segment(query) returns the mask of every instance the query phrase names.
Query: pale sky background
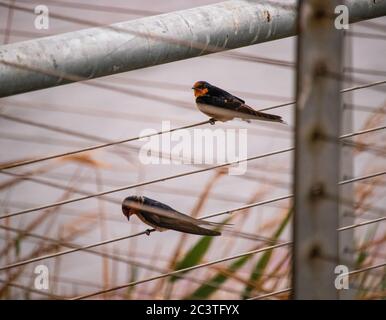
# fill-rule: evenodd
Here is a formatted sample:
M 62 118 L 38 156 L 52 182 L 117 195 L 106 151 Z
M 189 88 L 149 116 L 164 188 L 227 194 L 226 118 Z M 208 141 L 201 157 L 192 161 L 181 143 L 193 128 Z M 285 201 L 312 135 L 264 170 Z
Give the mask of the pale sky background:
M 173 127 L 204 121 L 208 118 L 196 109 L 191 87 L 196 80 L 205 80 L 232 92 L 247 92 L 244 97 L 248 104 L 258 109 L 293 99 L 295 74 L 291 68 L 225 58 L 216 54 L 119 74 L 94 80 L 178 100 L 191 109 L 77 83 L 18 95 L 0 100 L 1 112 L 7 114 L 112 140 L 138 136 L 141 131 L 148 128 L 161 129 L 161 120 L 170 120 Z M 9 170 L 18 173 L 54 165 L 51 171 L 36 176 L 46 180 L 67 185 L 74 179 L 76 187 L 92 193 L 193 170 L 197 167 L 186 165 L 140 165 L 137 152 L 121 148 L 131 157 L 129 162 L 110 152 L 117 148 L 106 148 L 90 153 L 90 157 L 100 162 L 97 177 L 103 184 L 102 190 L 97 187 L 95 168 L 73 161 L 50 161 Z M 236 208 L 247 203 L 258 190 L 266 190 L 257 201 L 291 193 L 292 152 L 250 162 L 247 177 L 225 175 L 217 181 L 200 215 Z M 0 119 L 0 163 L 68 151 L 97 143 L 22 124 Z M 94 230 L 72 241 L 78 244 L 86 244 L 143 231 L 148 228 L 134 217 L 129 224 L 123 216 L 119 205 L 99 201 L 95 198 L 63 206 L 56 214 L 56 221 L 42 225 L 33 232 L 57 239 L 63 224 L 73 224 L 76 216 L 101 210 L 111 217 L 102 236 L 97 223 Z M 166 203 L 180 211 L 190 214 L 205 186 L 215 173 L 211 171 L 112 194 L 109 196 L 119 201 L 131 194 L 145 195 Z M 214 128 L 248 128 L 248 157 L 293 146 L 292 134 L 288 131 L 293 125 L 293 105 L 271 111 L 282 116 L 289 124 L 288 128 L 278 125 L 249 124 L 237 120 L 224 124 L 218 124 Z M 180 238 L 180 233 L 172 231 L 122 241 L 102 247 L 146 263 L 154 253 L 160 254 L 159 267 L 164 267 Z M 58 201 L 64 191 L 30 182 L 24 182 L 0 192 L 1 214 Z M 365 82 L 379 81 L 386 78 L 386 40 L 352 37 L 352 65 L 359 68 L 383 71 L 383 75 L 354 74 L 355 78 Z M 9 43 L 82 29 L 82 25 L 51 19 L 49 30 L 35 30 L 34 15 L 14 10 Z M 100 257 L 82 252 L 65 255 L 60 260 L 60 275 L 85 280 L 98 284 L 102 283 Z M 206 0 L 135 1 L 73 0 L 66 2 L 95 4 L 160 12 L 169 12 L 219 2 Z M 16 1 L 32 8 L 38 4 L 47 4 L 51 12 L 92 20 L 104 25 L 141 18 L 137 15 L 68 8 L 40 1 Z M 235 50 L 257 56 L 295 62 L 296 38 L 292 37 Z M 282 201 L 274 204 L 253 208 L 241 230 L 265 236 L 270 235 L 258 232 L 263 222 L 283 213 L 277 208 L 289 205 L 289 201 Z M 224 236 L 216 239 L 207 260 L 212 260 L 249 250 L 256 244 L 252 240 L 239 239 L 231 252 L 225 250 L 230 237 Z M 354 103 L 375 109 L 385 103 L 385 85 L 370 89 L 360 90 L 351 95 Z M 354 176 L 384 170 L 385 160 L 365 153 L 356 158 Z M 55 294 L 71 295 L 94 291 L 91 287 L 62 285 L 55 286 Z M 350 31 L 386 35 L 386 18 L 372 20 L 385 26 L 385 30 L 376 30 L 360 23 L 350 27 Z M 111 286 L 129 282 L 127 268 L 120 263 L 110 280 Z M 8 220 L 9 226 L 24 228 L 40 212 L 33 212 Z M 353 131 L 361 129 L 371 112 L 354 111 Z M 4 43 L 8 11 L 0 7 L 0 42 Z M 92 113 L 92 110 L 115 113 L 115 117 L 95 117 L 77 112 Z M 34 248 L 34 241 L 22 241 L 21 258 Z M 25 269 L 25 284 L 30 283 L 29 276 L 37 262 Z M 380 188 L 381 201 L 376 204 L 380 207 L 385 204 L 384 188 Z M 200 238 L 188 236 L 185 249 Z M 377 134 L 376 142 L 381 143 L 386 134 L 383 130 Z M 157 274 L 140 269 L 139 278 Z M 273 95 L 271 99 L 257 99 L 253 94 Z M 41 262 L 51 268 L 55 267 L 52 258 Z M 280 181 L 280 185 L 264 184 L 264 179 Z M 1 265 L 14 261 L 16 256 L 1 260 Z M 221 293 L 217 298 L 233 298 L 231 294 Z M 140 287 L 145 291 L 151 290 L 152 286 L 145 284 Z M 5 233 L 2 229 L 0 243 L 4 243 Z M 0 182 L 8 181 L 9 177 L 1 175 Z M 132 146 L 141 146 L 144 142 L 132 142 Z M 287 231 L 283 239 L 289 239 L 291 233 Z M 14 298 L 22 297 L 15 289 Z M 0 278 L 7 274 L 0 271 Z M 42 139 L 47 143 L 36 143 Z M 79 197 L 76 193 L 69 197 Z

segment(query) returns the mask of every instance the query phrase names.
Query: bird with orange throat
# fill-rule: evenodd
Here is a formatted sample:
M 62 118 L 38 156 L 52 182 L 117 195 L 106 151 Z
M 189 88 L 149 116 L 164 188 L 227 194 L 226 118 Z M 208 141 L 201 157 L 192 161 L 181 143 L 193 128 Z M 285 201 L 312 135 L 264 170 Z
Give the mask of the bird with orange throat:
M 216 86 L 212 85 L 205 81 L 198 81 L 193 85 L 194 95 L 196 98 L 196 104 L 198 109 L 205 114 L 210 117 L 210 123 L 213 124 L 217 121 L 225 122 L 235 118 L 239 118 L 250 123 L 250 120 L 256 120 L 274 122 L 286 124 L 283 120 L 281 116 L 266 113 L 255 110 L 246 104 L 245 101 Z

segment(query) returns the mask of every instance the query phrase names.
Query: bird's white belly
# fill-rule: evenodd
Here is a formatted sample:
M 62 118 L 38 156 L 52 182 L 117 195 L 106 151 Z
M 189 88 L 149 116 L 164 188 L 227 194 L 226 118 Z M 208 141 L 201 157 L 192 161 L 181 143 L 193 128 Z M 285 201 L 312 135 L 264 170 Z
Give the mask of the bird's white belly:
M 226 109 L 205 104 L 200 103 L 196 103 L 198 109 L 205 114 L 219 121 L 225 122 L 231 120 L 235 117 L 230 114 L 228 114 Z

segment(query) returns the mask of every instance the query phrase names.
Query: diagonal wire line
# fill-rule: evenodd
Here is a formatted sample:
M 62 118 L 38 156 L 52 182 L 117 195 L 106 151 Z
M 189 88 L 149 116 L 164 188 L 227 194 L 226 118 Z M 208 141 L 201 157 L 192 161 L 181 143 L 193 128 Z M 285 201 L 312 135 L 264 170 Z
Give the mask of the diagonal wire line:
M 196 127 L 206 124 L 211 122 L 208 120 L 201 122 L 197 123 L 175 128 L 146 135 L 122 139 L 120 140 L 108 142 L 71 151 L 47 156 L 29 160 L 22 161 L 14 163 L 7 164 L 0 167 L 0 171 L 2 170 L 9 169 L 22 166 L 36 163 L 57 158 L 79 153 L 98 149 L 121 144 L 146 138 L 185 129 Z M 372 128 L 351 133 L 340 136 L 341 139 L 345 139 L 351 137 L 359 135 L 373 132 L 385 129 L 386 126 L 377 126 L 379 127 Z M 10 118 L 12 120 L 13 116 L 4 115 L 0 114 L 0 117 L 6 118 L 6 119 Z
M 56 112 L 80 115 L 90 117 L 118 119 L 122 120 L 126 119 L 132 122 L 137 122 L 139 121 L 149 123 L 159 123 L 164 118 L 164 114 L 158 115 L 152 115 L 141 113 L 142 114 L 137 114 L 119 111 L 106 110 L 82 105 L 80 108 L 69 105 L 64 105 L 40 102 L 38 104 L 34 103 L 29 103 L 12 100 L 12 102 L 7 102 L 7 106 L 11 108 L 22 108 L 42 110 L 52 112 Z M 248 133 L 259 136 L 263 135 L 271 137 L 275 133 L 275 138 L 288 139 L 289 136 L 276 130 L 274 131 L 270 128 L 248 128 Z M 168 120 L 171 122 L 176 122 L 180 123 L 186 121 L 182 118 L 168 116 Z M 12 136 L 3 132 L 0 134 L 2 138 Z M 31 136 L 27 136 L 25 139 L 31 140 Z M 186 92 L 186 88 L 184 85 L 184 92 Z M 18 121 L 14 119 L 14 120 L 8 119 L 12 121 Z M 107 142 L 106 140 L 101 142 Z
M 386 126 L 380 126 L 375 128 L 369 129 L 347 134 L 339 137 L 338 139 L 333 136 L 324 134 L 319 134 L 314 138 L 322 139 L 330 143 L 341 143 L 345 146 L 351 147 L 352 148 L 356 148 L 359 152 L 365 151 L 381 157 L 386 157 L 386 150 L 383 148 L 376 145 L 365 143 L 357 142 L 350 140 L 345 140 L 345 139 L 363 134 L 377 131 L 382 130 L 386 128 Z
M 151 184 L 191 175 L 229 166 L 235 164 L 237 164 L 270 156 L 288 152 L 293 150 L 295 148 L 291 147 L 292 148 L 283 149 L 263 154 L 249 158 L 230 162 L 222 164 L 209 167 L 186 172 L 174 175 L 143 182 L 137 184 L 129 185 L 97 193 L 96 193 L 81 197 L 69 199 L 65 201 L 62 201 L 38 207 L 11 213 L 6 215 L 0 216 L 0 219 L 15 216 L 22 214 L 52 207 L 66 204 L 84 200 L 113 193 L 130 189 Z
M 16 267 L 46 259 L 55 257 L 79 251 L 83 250 L 87 251 L 91 248 L 131 238 L 146 234 L 149 235 L 150 233 L 155 231 L 155 229 L 149 229 L 142 232 L 137 233 L 132 235 L 119 237 L 90 244 L 85 246 L 81 246 L 67 250 L 30 259 L 14 263 L 1 267 L 0 266 L 0 271 Z M 283 196 L 267 200 L 261 201 L 251 204 L 243 206 L 230 210 L 220 212 L 203 216 L 198 219 L 206 219 L 226 214 L 230 214 L 234 212 L 244 210 L 250 208 L 259 206 L 278 201 L 289 199 L 293 197 L 293 194 Z M 338 232 L 340 232 L 362 226 L 386 220 L 386 217 L 383 217 L 344 227 L 337 229 Z M 157 212 L 157 214 L 161 214 L 163 212 Z
M 291 148 L 283 149 L 272 152 L 241 160 L 218 165 L 187 172 L 179 174 L 148 181 L 142 182 L 137 184 L 125 186 L 118 188 L 113 189 L 98 193 L 90 194 L 82 197 L 74 198 L 45 205 L 33 208 L 23 210 L 0 216 L 0 220 L 3 219 L 27 213 L 62 205 L 97 197 L 142 186 L 165 181 L 181 177 L 199 173 L 204 172 L 218 168 L 225 167 L 236 163 L 240 163 L 283 153 L 295 150 L 293 147 Z M 374 173 L 367 175 L 358 177 L 351 179 L 341 181 L 337 184 L 343 185 L 368 179 L 372 178 L 386 174 L 386 171 L 381 171 L 383 172 Z
M 62 72 L 53 71 L 25 65 L 13 62 L 8 62 L 0 59 L 0 63 L 9 66 L 23 70 L 27 70 L 46 75 L 65 79 L 71 82 L 77 82 L 90 87 L 94 87 L 108 90 L 114 92 L 121 93 L 126 95 L 138 97 L 144 99 L 155 101 L 165 104 L 171 105 L 175 105 L 188 110 L 192 110 L 191 105 L 183 101 L 147 92 L 144 92 L 130 88 L 113 85 L 104 82 L 98 81 L 85 81 L 91 79 L 75 75 Z
M 386 171 L 382 171 L 380 172 L 374 173 L 363 176 L 358 177 L 341 181 L 337 184 L 342 185 L 349 184 L 355 182 L 361 181 L 367 179 L 369 179 L 383 175 L 385 175 L 386 173 Z
M 15 241 L 21 237 L 26 237 L 35 238 L 32 240 L 42 240 L 57 244 L 65 247 L 72 248 L 76 248 L 80 245 L 72 243 L 60 241 L 52 238 L 20 229 L 2 225 L 0 223 L 0 229 L 1 229 L 17 233 L 19 235 L 15 237 L 13 241 Z M 244 239 L 264 242 L 268 244 L 275 244 L 280 242 L 280 241 L 267 237 L 245 232 L 239 231 L 227 230 L 223 230 L 224 236 L 237 237 Z M 93 250 L 89 250 L 85 249 L 84 251 L 95 254 L 100 256 L 105 257 L 122 262 L 137 264 L 131 260 L 127 260 L 117 259 L 117 255 L 112 255 L 106 252 L 102 252 Z M 147 266 L 144 267 L 149 269 Z
M 19 122 L 49 130 L 62 133 L 67 134 L 74 136 L 104 142 L 98 145 L 80 148 L 81 149 L 66 152 L 23 161 L 14 162 L 0 166 L 0 171 L 2 170 L 9 169 L 48 160 L 62 157 L 74 154 L 93 150 L 116 145 L 131 141 L 140 140 L 140 139 L 158 135 L 165 133 L 170 133 L 175 131 L 199 126 L 204 124 L 209 123 L 209 120 L 198 123 L 186 125 L 182 127 L 176 128 L 169 130 L 161 131 L 157 133 L 142 136 L 127 138 L 117 141 L 106 141 L 106 139 L 96 137 L 92 135 L 81 133 L 77 131 L 60 128 L 24 119 L 21 118 L 3 114 L 0 114 L 0 117 L 13 121 Z M 131 146 L 126 147 L 133 150 L 137 150 L 140 148 Z
M 104 143 L 112 142 L 101 137 L 86 133 L 66 128 L 56 126 L 45 123 L 38 122 L 31 120 L 10 115 L 6 114 L 0 113 L 0 117 L 11 121 L 24 124 L 42 129 L 62 134 L 84 139 Z M 131 148 L 128 145 L 127 148 Z
M 371 113 L 376 114 L 386 114 L 386 110 L 380 109 L 374 106 L 365 105 L 353 104 L 345 104 L 345 108 L 348 109 L 354 110 L 355 111 Z
M 265 200 L 254 203 L 239 207 L 235 209 L 229 210 L 227 210 L 220 212 L 204 216 L 199 219 L 205 219 L 220 216 L 226 214 L 231 214 L 234 212 L 243 210 L 267 204 L 274 202 L 280 201 L 292 198 L 293 196 L 292 194 L 288 194 L 288 195 L 278 197 L 267 200 Z
M 345 93 L 354 91 L 366 88 L 369 88 L 374 86 L 381 85 L 386 83 L 386 80 L 380 80 L 375 82 L 363 84 L 347 88 L 340 91 L 341 93 Z
M 150 233 L 155 231 L 155 229 L 150 229 L 131 235 L 119 237 L 115 238 L 94 243 L 89 245 L 83 246 L 79 246 L 79 247 L 67 250 L 30 259 L 26 260 L 0 267 L 0 271 L 23 265 L 42 260 L 63 255 L 82 250 L 84 250 L 103 245 L 135 237 L 146 234 L 150 234 Z M 282 200 L 291 198 L 293 195 L 286 195 L 288 196 L 280 197 L 264 201 L 257 202 L 253 204 L 240 207 L 230 210 L 208 215 L 200 217 L 199 219 L 205 219 L 220 215 L 229 214 L 234 212 L 243 210 L 248 208 L 260 206 L 269 203 Z M 157 210 L 157 214 L 162 214 L 162 213 Z
M 190 271 L 227 261 L 232 260 L 246 256 L 258 253 L 276 249 L 281 247 L 288 246 L 291 242 L 286 242 L 279 244 L 257 249 L 220 259 L 201 264 L 190 267 L 180 269 L 170 272 L 149 278 L 141 280 L 128 283 L 124 285 L 119 286 L 83 295 L 70 299 L 73 300 L 79 300 L 83 299 L 97 295 L 114 291 L 120 289 L 130 287 L 139 284 L 152 281 L 181 273 Z
M 344 89 L 341 90 L 340 93 L 345 93 L 354 91 L 362 89 L 367 88 L 374 86 L 381 85 L 386 83 L 386 80 L 380 80 L 382 81 L 378 81 L 366 84 L 359 85 L 351 87 Z M 280 104 L 275 105 L 258 110 L 260 111 L 264 111 L 271 110 L 291 105 L 296 104 L 296 100 L 294 100 Z
M 366 152 L 374 154 L 376 156 L 382 157 L 386 157 L 386 149 L 383 147 L 378 147 L 377 145 L 373 145 L 368 143 L 364 143 L 351 141 L 342 141 L 342 144 L 345 146 L 356 149 L 360 152 Z M 332 139 L 332 137 L 324 136 L 323 138 L 329 142 L 337 142 L 336 139 Z
M 57 0 L 49 0 L 49 5 L 52 6 L 62 7 L 83 10 L 101 12 L 107 13 L 105 12 L 113 13 L 126 14 L 142 16 L 157 15 L 164 13 L 165 12 L 152 10 L 142 9 L 130 8 L 119 6 L 110 6 L 90 3 L 74 2 L 63 1 Z M 36 2 L 36 0 L 23 0 L 24 3 L 34 5 Z
M 163 273 L 167 270 L 150 265 L 124 257 L 120 255 L 113 254 L 103 251 L 99 251 L 91 249 L 85 249 L 84 251 L 100 256 L 109 258 L 123 263 L 130 264 L 149 270 Z M 176 277 L 196 283 L 201 284 L 205 283 L 207 285 L 217 289 L 238 294 L 240 294 L 240 291 L 213 283 L 190 276 L 186 275 L 176 275 Z M 31 237 L 58 244 L 72 248 L 78 247 L 78 245 L 72 243 L 64 242 L 51 238 L 43 236 L 28 232 L 23 234 L 26 236 Z M 23 232 L 23 230 L 18 229 L 10 227 L 0 226 L 1 228 L 15 232 Z M 269 276 L 268 274 L 264 276 Z
M 17 182 L 22 181 L 30 181 L 42 185 L 52 187 L 58 189 L 67 191 L 68 189 L 66 185 L 49 180 L 38 178 L 32 177 L 37 172 L 27 172 L 19 174 L 15 173 L 5 172 L 2 173 L 10 176 L 17 177 L 12 181 L 7 181 L 0 185 L 0 190 L 6 186 L 12 185 Z M 197 190 L 180 188 L 175 188 L 167 187 L 163 186 L 162 189 L 156 188 L 157 192 L 176 195 L 176 194 L 181 195 L 192 197 L 196 197 Z M 240 203 L 243 202 L 247 202 L 247 200 L 243 200 L 238 197 L 225 197 L 220 195 L 216 193 L 212 193 L 211 197 L 215 199 L 230 202 L 236 202 Z M 67 175 L 55 174 L 53 175 L 46 175 L 47 178 L 61 181 L 70 177 Z M 102 199 L 111 203 L 117 204 L 121 205 L 121 200 L 111 197 L 101 196 L 101 200 Z M 83 195 L 88 195 L 92 194 L 91 192 L 86 190 L 77 188 L 73 188 L 73 192 Z M 109 180 L 104 179 L 104 183 L 108 182 L 110 187 L 114 186 L 115 187 L 122 184 L 122 181 Z M 94 179 L 83 178 L 81 176 L 77 181 L 83 182 L 94 183 Z M 272 181 L 269 179 L 265 179 L 263 183 L 271 184 L 274 186 L 276 185 L 276 181 Z M 31 204 L 26 207 L 36 206 L 36 204 L 32 205 Z
M 355 201 L 351 199 L 345 198 L 341 196 L 337 196 L 332 194 L 326 193 L 323 196 L 333 201 L 335 201 L 339 202 L 344 206 L 348 208 L 354 208 L 354 212 L 358 211 L 360 208 L 363 213 L 356 214 L 352 213 L 346 213 L 346 215 L 353 217 L 362 219 L 366 219 L 365 215 L 366 216 L 376 216 L 377 218 L 386 216 L 386 211 L 384 208 L 376 207 L 372 205 L 366 204 L 360 206 L 360 203 Z
M 353 275 L 371 270 L 382 267 L 386 266 L 386 262 L 384 262 L 378 264 L 351 271 L 347 273 L 341 274 L 342 277 L 347 276 Z M 293 289 L 291 288 L 287 288 L 283 289 L 266 294 L 261 295 L 247 299 L 248 300 L 258 300 L 277 295 L 282 293 L 289 292 Z
M 207 121 L 203 121 L 198 123 L 191 124 L 184 126 L 171 129 L 141 136 L 133 137 L 101 144 L 96 145 L 80 149 L 53 155 L 48 156 L 40 158 L 23 161 L 3 166 L 0 167 L 0 170 L 3 170 L 18 167 L 35 163 L 47 160 L 53 159 L 70 155 L 82 152 L 89 151 L 116 145 L 141 139 L 159 135 L 166 133 L 170 133 L 175 131 L 180 130 L 196 127 L 206 124 L 211 123 L 208 119 Z
M 84 246 L 80 246 L 75 248 L 70 249 L 54 253 L 55 254 L 49 254 L 26 260 L 22 261 L 12 264 L 1 267 L 0 266 L 0 271 L 9 269 L 11 268 L 20 266 L 50 258 L 56 257 L 75 252 L 80 251 L 85 251 L 92 248 L 103 245 L 135 237 L 142 235 L 147 234 L 147 231 L 143 231 L 138 233 L 127 236 L 124 236 L 111 239 L 102 241 Z
M 42 128 L 50 131 L 57 132 L 77 137 L 79 137 L 104 143 L 109 143 L 113 141 L 107 140 L 103 138 L 96 136 L 84 133 L 70 129 L 59 127 L 54 126 L 29 120 L 26 119 L 8 115 L 0 114 L 0 118 L 5 118 L 9 120 L 33 126 L 38 128 Z M 159 150 L 150 150 L 156 152 L 162 158 L 166 157 L 167 158 L 173 160 L 175 159 L 180 161 L 184 161 L 185 159 L 177 156 L 171 153 L 167 153 Z M 126 145 L 122 146 L 118 145 L 114 147 L 125 147 L 127 150 L 132 152 L 140 150 L 140 147 L 130 145 Z M 125 152 L 125 150 L 114 150 L 114 153 L 118 156 L 122 157 L 124 160 L 128 160 L 128 156 Z M 202 165 L 193 163 L 188 163 L 189 165 L 194 166 L 202 167 Z M 273 131 L 267 131 L 266 134 L 271 134 L 272 137 Z M 0 168 L 0 173 L 4 173 L 5 171 Z M 15 161 L 11 161 L 10 165 L 16 162 Z M 67 146 L 69 141 L 65 141 Z M 28 140 L 28 137 L 24 138 Z M 82 153 L 82 150 L 78 151 Z M 3 167 L 6 164 L 2 164 Z M 82 148 L 87 148 L 86 146 Z M 63 140 L 60 141 L 64 142 Z M 186 159 L 187 160 L 191 159 Z
M 281 244 L 254 250 L 241 254 L 234 256 L 228 257 L 221 259 L 198 265 L 187 268 L 181 269 L 171 272 L 142 280 L 132 282 L 119 286 L 114 287 L 75 297 L 69 300 L 79 300 L 110 292 L 121 289 L 137 285 L 143 283 L 156 280 L 162 278 L 172 275 L 197 269 L 222 262 L 227 261 L 241 257 L 265 251 L 271 250 L 291 244 L 290 242 L 286 242 Z M 385 266 L 386 262 L 364 268 L 359 269 L 348 272 L 347 275 L 352 275 L 364 272 Z M 275 295 L 276 294 L 287 292 L 291 290 L 291 288 L 286 288 L 272 293 L 255 297 L 249 300 L 254 300 Z
M 291 288 L 287 288 L 279 290 L 273 292 L 261 295 L 254 297 L 246 299 L 248 300 L 258 300 L 263 299 L 277 295 L 284 293 L 289 292 L 293 289 Z
M 351 225 L 339 228 L 338 231 L 342 231 L 351 229 L 370 224 L 379 222 L 384 221 L 386 220 L 386 217 L 382 217 L 375 219 Z
M 84 251 L 104 256 L 105 255 L 108 257 L 114 257 L 112 256 L 101 252 L 90 250 L 89 249 L 99 246 L 143 235 L 148 234 L 155 231 L 155 229 L 150 229 L 128 236 L 124 236 L 98 242 L 83 246 L 76 246 L 72 244 L 61 244 L 67 246 L 72 247 L 72 249 L 62 251 L 33 258 L 21 261 L 0 267 L 0 271 L 6 270 L 28 264 L 43 260 L 60 256 L 68 254 L 79 251 Z M 366 225 L 386 220 L 386 216 L 381 218 L 375 219 L 360 223 L 344 227 L 337 229 L 338 233 L 347 230 L 352 229 Z M 230 212 L 222 212 L 224 213 L 219 213 L 199 218 L 202 219 L 206 219 L 210 217 L 217 216 L 221 214 L 226 214 Z M 263 201 L 251 205 L 254 207 L 262 205 L 268 201 Z M 281 200 L 292 197 L 290 196 L 270 200 L 269 202 Z M 238 211 L 245 209 L 245 207 L 239 207 L 241 208 L 234 209 L 233 212 Z M 50 239 L 43 236 L 37 235 L 35 236 L 44 239 Z M 269 238 L 261 241 L 270 242 Z M 11 230 L 11 228 L 1 226 L 1 228 L 7 228 Z M 293 242 L 287 242 L 291 244 Z M 30 234 L 25 234 L 28 236 Z M 54 241 L 53 239 L 50 240 Z
M 196 170 L 175 175 L 157 179 L 132 185 L 125 186 L 118 188 L 94 194 L 90 194 L 82 197 L 69 199 L 64 201 L 33 208 L 11 213 L 0 217 L 1 219 L 39 210 L 83 200 L 125 190 L 154 183 L 168 180 L 176 178 L 190 175 L 228 166 L 234 164 L 254 160 L 261 158 L 291 151 L 295 150 L 292 146 L 291 148 L 284 149 L 264 154 L 246 159 L 238 161 L 230 162 L 223 164 Z M 362 177 L 359 177 L 339 182 L 339 185 L 342 185 L 378 176 L 382 175 L 386 173 L 385 171 Z M 378 130 L 380 130 L 380 127 L 376 127 L 376 128 L 365 130 L 355 133 L 355 135 L 362 134 Z M 344 135 L 341 137 L 346 138 L 352 136 L 354 133 L 352 134 Z
M 364 84 L 349 88 L 341 90 L 342 93 L 360 89 L 366 88 L 384 83 L 386 83 L 386 80 L 378 81 L 377 82 Z M 94 150 L 100 148 L 107 146 L 113 145 L 139 139 L 132 138 L 121 140 L 116 143 L 112 142 L 110 145 L 109 143 L 102 145 L 96 146 L 92 146 L 88 148 L 84 148 L 84 151 Z M 37 159 L 33 160 L 25 161 L 24 162 L 13 164 L 13 167 L 11 164 L 4 167 L 0 167 L 0 169 L 7 169 L 31 163 L 35 163 L 39 160 Z M 41 161 L 51 159 L 65 155 L 77 153 L 83 151 L 79 150 L 72 152 L 60 154 L 61 155 L 54 155 L 41 158 L 40 162 Z M 269 110 L 293 104 L 297 101 L 292 101 L 286 103 L 262 109 L 259 111 Z M 18 65 L 15 67 L 21 67 L 28 68 L 27 66 Z M 10 64 L 7 62 L 3 61 L 4 64 Z M 43 72 L 42 70 L 38 70 L 38 72 Z
M 353 275 L 364 272 L 378 268 L 385 266 L 386 266 L 386 262 L 385 262 L 370 266 L 355 270 L 349 272 L 345 274 L 343 272 L 341 275 L 342 277 L 346 275 Z
M 374 132 L 386 129 L 386 125 L 382 125 L 384 126 L 380 126 L 372 128 L 362 130 L 351 133 L 345 134 L 340 136 L 340 139 L 344 139 L 352 137 L 363 134 Z
M 9 115 L 7 115 L 0 113 L 0 117 L 14 122 L 21 123 L 42 129 L 60 133 L 66 135 L 73 136 L 77 138 L 81 138 L 102 143 L 112 142 L 104 138 L 74 130 L 47 124 L 34 121 Z M 131 159 L 120 150 L 114 150 L 113 152 L 125 160 Z M 134 147 L 130 146 L 122 146 L 131 151 L 135 149 Z M 2 168 L 3 164 L 0 167 L 0 173 Z
M 64 184 L 62 184 L 50 181 L 45 179 L 37 178 L 33 177 L 34 172 L 28 172 L 20 174 L 8 172 L 1 172 L 4 174 L 11 176 L 16 177 L 21 180 L 27 181 L 31 181 L 38 184 L 51 187 L 62 190 L 68 190 L 68 187 Z M 107 197 L 103 197 L 103 196 L 100 198 L 111 203 L 117 204 L 121 205 L 121 201 L 118 200 L 113 198 Z M 73 192 L 84 195 L 91 195 L 92 193 L 82 189 L 77 188 L 73 188 Z
M 62 300 L 66 297 L 60 296 L 39 290 L 34 289 L 17 283 L 14 283 L 10 282 L 12 283 L 7 283 L 7 286 L 13 287 L 24 290 L 30 292 L 31 292 L 48 297 L 54 299 L 58 300 Z M 7 281 L 4 279 L 0 279 L 1 284 L 2 283 L 6 283 Z
M 208 55 L 203 57 L 212 58 L 228 58 L 251 62 L 271 65 L 293 69 L 296 63 L 284 60 L 267 58 L 248 54 L 239 52 L 229 52 L 225 51 L 214 55 Z M 343 71 L 346 73 L 354 73 L 370 75 L 379 76 L 386 76 L 386 71 L 373 70 L 369 69 L 349 67 L 345 67 Z M 362 83 L 362 85 L 364 80 L 354 79 L 343 74 L 344 75 L 338 76 L 344 80 L 346 79 L 358 84 Z
M 93 87 L 100 88 L 124 94 L 158 102 L 170 105 L 175 105 L 191 111 L 193 111 L 190 104 L 183 101 L 154 94 L 148 92 L 144 92 L 130 88 L 118 86 L 111 85 L 103 82 L 91 81 L 84 81 L 86 82 L 81 82 L 82 84 Z M 33 71 L 39 73 L 45 74 L 51 76 L 57 76 L 61 78 L 64 78 L 73 82 L 78 82 L 84 80 L 90 80 L 87 78 L 83 78 L 79 76 L 66 73 L 43 69 L 35 67 L 25 65 L 13 62 L 0 61 L 2 64 L 25 70 Z M 245 92 L 241 94 L 251 95 L 251 93 Z M 253 94 L 255 98 L 262 95 Z M 186 90 L 186 86 L 184 89 Z

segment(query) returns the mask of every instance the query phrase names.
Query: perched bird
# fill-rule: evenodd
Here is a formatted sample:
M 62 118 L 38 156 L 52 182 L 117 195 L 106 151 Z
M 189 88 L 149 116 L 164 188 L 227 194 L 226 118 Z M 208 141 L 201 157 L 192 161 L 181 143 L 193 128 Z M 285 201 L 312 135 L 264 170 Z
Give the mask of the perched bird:
M 231 120 L 235 118 L 240 118 L 248 122 L 251 120 L 258 120 L 285 123 L 280 116 L 261 112 L 255 110 L 251 107 L 245 104 L 245 101 L 223 90 L 204 81 L 198 81 L 193 86 L 194 94 L 196 98 L 196 104 L 199 110 L 210 117 L 211 117 L 210 121 L 212 125 L 217 121 L 221 121 L 223 122 Z
M 167 205 L 152 199 L 142 196 L 130 196 L 125 198 L 122 204 L 122 209 L 123 213 L 129 221 L 131 215 L 136 214 L 141 221 L 159 231 L 163 231 L 170 229 L 187 233 L 200 235 L 217 236 L 222 235 L 219 231 L 207 229 L 200 226 L 210 226 L 215 227 L 226 225 L 219 223 L 211 222 L 193 218 L 189 216 L 179 212 Z M 147 234 L 150 235 L 150 230 L 147 230 Z

